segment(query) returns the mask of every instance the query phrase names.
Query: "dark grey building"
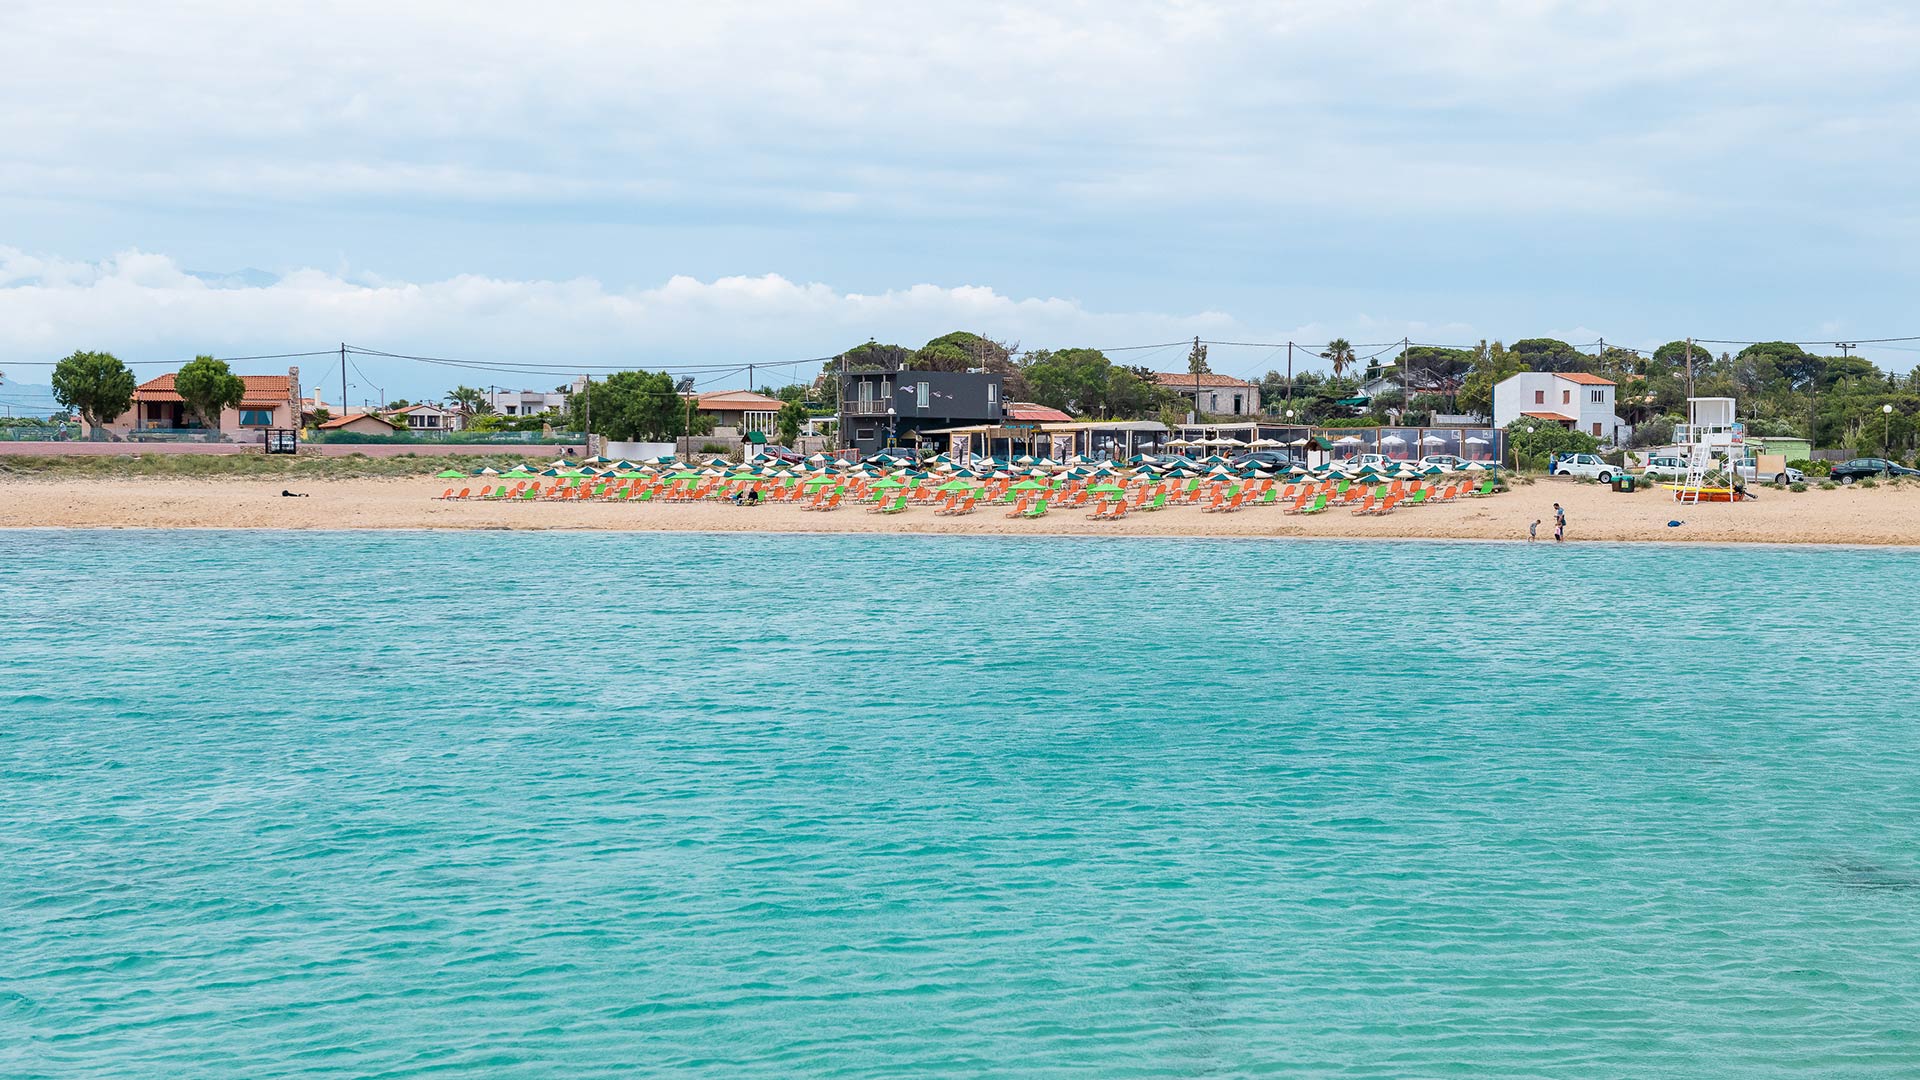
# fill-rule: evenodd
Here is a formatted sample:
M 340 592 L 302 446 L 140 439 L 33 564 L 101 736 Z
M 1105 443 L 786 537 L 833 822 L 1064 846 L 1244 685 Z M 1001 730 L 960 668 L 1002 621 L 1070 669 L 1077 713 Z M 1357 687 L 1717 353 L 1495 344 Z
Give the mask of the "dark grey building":
M 1000 425 L 1004 412 L 1001 375 L 981 372 L 894 370 L 846 373 L 841 376 L 840 446 L 859 449 L 864 455 L 892 445 L 915 446 L 919 440 L 911 437 L 923 430 L 978 424 Z

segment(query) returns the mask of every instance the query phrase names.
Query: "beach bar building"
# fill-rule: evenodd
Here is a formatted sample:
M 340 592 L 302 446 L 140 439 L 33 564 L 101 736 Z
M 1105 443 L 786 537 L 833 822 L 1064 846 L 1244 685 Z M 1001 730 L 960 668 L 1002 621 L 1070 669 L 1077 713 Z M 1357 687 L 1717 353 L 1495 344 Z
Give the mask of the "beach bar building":
M 926 371 L 901 368 L 845 373 L 841 375 L 839 446 L 870 454 L 893 445 L 920 445 L 937 432 L 956 427 L 982 426 L 1000 429 L 1005 420 L 1001 375 L 987 372 Z

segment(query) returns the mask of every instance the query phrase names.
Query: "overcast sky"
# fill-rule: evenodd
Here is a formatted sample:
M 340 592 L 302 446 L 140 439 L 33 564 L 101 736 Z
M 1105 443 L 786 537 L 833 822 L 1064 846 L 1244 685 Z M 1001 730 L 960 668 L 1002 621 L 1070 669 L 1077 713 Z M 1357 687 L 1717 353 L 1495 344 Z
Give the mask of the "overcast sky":
M 357 344 L 444 356 L 641 365 L 799 361 L 872 337 L 913 344 L 958 327 L 1033 346 L 1148 344 L 1180 338 L 1460 342 L 1544 335 L 1649 346 L 1679 336 L 1746 338 L 1919 335 L 1915 137 L 1920 125 L 1920 14 L 1910 5 L 1867 3 L 1371 3 L 1360 0 L 1251 3 L 860 3 L 285 3 L 13 0 L 0 46 L 0 362 L 17 380 L 46 381 L 30 364 L 85 346 L 152 361 Z M 368 374 L 396 397 L 444 390 L 459 374 L 396 363 Z M 1215 369 L 1256 374 L 1277 363 L 1272 349 L 1216 348 Z M 1886 349 L 1870 357 L 1904 371 L 1920 354 Z M 1179 367 L 1174 349 L 1147 362 Z

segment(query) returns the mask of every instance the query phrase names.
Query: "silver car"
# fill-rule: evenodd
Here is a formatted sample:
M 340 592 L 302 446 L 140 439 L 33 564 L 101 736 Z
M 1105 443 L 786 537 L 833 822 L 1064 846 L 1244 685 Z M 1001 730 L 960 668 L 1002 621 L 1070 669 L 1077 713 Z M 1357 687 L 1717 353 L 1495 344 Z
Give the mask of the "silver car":
M 1675 456 L 1656 456 L 1651 458 L 1643 474 L 1643 479 L 1649 482 L 1660 481 L 1680 481 L 1686 478 L 1688 471 L 1687 459 Z

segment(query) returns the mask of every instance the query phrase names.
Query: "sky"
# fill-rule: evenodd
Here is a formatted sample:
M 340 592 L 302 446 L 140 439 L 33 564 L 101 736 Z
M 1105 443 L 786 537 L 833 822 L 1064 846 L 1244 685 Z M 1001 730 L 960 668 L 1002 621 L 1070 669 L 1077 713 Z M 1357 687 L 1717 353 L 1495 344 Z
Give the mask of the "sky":
M 0 48 L 0 366 L 14 382 L 45 383 L 49 362 L 77 348 L 109 349 L 150 375 L 197 353 L 246 356 L 360 345 L 390 352 L 552 368 L 705 366 L 704 386 L 787 380 L 868 337 L 914 345 L 959 328 L 1030 348 L 1159 344 L 1195 337 L 1258 344 L 1213 347 L 1214 370 L 1250 376 L 1285 364 L 1283 342 L 1414 340 L 1447 345 L 1538 336 L 1649 347 L 1677 338 L 1840 340 L 1920 334 L 1920 185 L 1914 184 L 1920 117 L 1920 8 L 1893 3 L 1555 2 L 979 2 L 953 6 L 823 0 L 764 3 L 463 3 L 14 0 Z M 397 397 L 437 396 L 456 382 L 565 380 L 363 357 L 350 377 Z M 1862 350 L 1882 366 L 1907 371 L 1920 357 L 1914 342 Z M 299 358 L 304 382 L 339 387 L 337 359 Z M 1129 351 L 1126 361 L 1182 369 L 1184 348 Z M 240 371 L 282 371 L 288 361 L 248 361 Z

